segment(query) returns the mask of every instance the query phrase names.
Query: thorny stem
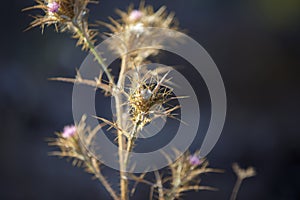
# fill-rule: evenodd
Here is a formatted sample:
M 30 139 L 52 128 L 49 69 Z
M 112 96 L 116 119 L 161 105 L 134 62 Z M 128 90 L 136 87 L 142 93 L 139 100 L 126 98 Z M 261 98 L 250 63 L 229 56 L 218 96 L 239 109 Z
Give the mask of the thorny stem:
M 120 179 L 121 195 L 121 199 L 123 200 L 127 200 L 128 198 L 128 181 L 125 170 L 126 170 L 124 163 L 123 153 L 124 147 L 123 147 L 125 142 L 124 137 L 121 131 L 119 129 L 118 132 L 118 152 L 119 156 L 120 172 Z M 118 101 L 117 99 L 119 98 L 116 98 L 116 105 L 118 105 Z
M 124 161 L 123 154 L 125 143 L 125 139 L 122 132 L 118 129 L 118 151 L 120 163 L 120 179 L 121 195 L 121 199 L 123 200 L 127 200 L 128 198 L 128 181 L 126 173 L 126 167 Z M 119 91 L 123 89 L 124 83 L 124 76 L 127 62 L 126 59 L 127 56 L 124 56 L 122 60 L 121 70 L 120 71 L 117 86 L 113 85 L 113 96 L 115 97 L 116 111 L 117 119 L 117 123 L 119 127 L 122 127 L 122 106 L 121 95 Z M 89 48 L 91 53 L 92 53 L 99 64 L 100 64 L 108 78 L 110 84 L 114 84 L 113 78 L 105 65 L 103 60 L 96 50 L 94 46 L 85 33 L 83 29 L 78 26 L 77 24 L 73 23 L 74 26 L 76 30 L 84 39 Z
M 128 198 L 128 178 L 126 173 L 126 169 L 127 167 L 124 159 L 123 154 L 125 143 L 125 139 L 122 132 L 118 129 L 118 149 L 120 169 L 120 179 L 121 195 L 121 199 L 123 200 L 127 200 Z M 119 127 L 122 127 L 123 123 L 122 112 L 123 114 L 122 103 L 122 95 L 120 94 L 120 90 L 122 90 L 124 86 L 124 78 L 126 67 L 126 56 L 122 58 L 122 62 L 120 71 L 118 79 L 117 86 L 116 90 L 117 94 L 114 94 L 116 107 L 117 123 Z
M 115 200 L 119 200 L 119 198 L 108 182 L 104 176 L 102 175 L 101 171 L 96 170 L 94 167 L 92 167 L 95 174 L 95 175 L 102 184 L 106 189 L 112 197 Z
M 78 77 L 74 78 L 69 78 L 57 77 L 55 78 L 49 78 L 49 80 L 61 81 L 65 82 L 74 83 L 78 83 L 88 85 L 93 87 L 102 89 L 103 90 L 108 93 L 111 93 L 111 87 L 106 84 L 104 84 L 100 82 L 102 80 L 99 80 L 99 82 L 91 80 L 79 78 Z
M 156 171 L 154 172 L 157 182 L 157 184 L 159 196 L 159 200 L 165 200 L 164 196 L 163 185 L 161 177 L 158 171 Z
M 84 40 L 88 46 L 90 51 L 94 56 L 97 61 L 104 71 L 106 75 L 108 78 L 110 84 L 113 84 L 112 86 L 114 87 L 114 81 L 112 76 L 105 65 L 102 57 L 100 56 L 95 47 L 89 39 L 83 28 L 82 28 L 77 24 L 73 22 L 72 24 L 74 27 L 77 33 L 84 38 Z M 120 161 L 120 173 L 121 179 L 120 177 L 121 183 L 121 199 L 123 200 L 127 200 L 127 188 L 128 182 L 127 184 L 127 179 L 124 179 L 124 169 L 122 163 L 123 163 L 122 158 L 123 143 L 123 139 L 119 139 L 124 137 L 123 136 L 118 130 L 119 151 Z M 100 171 L 96 170 L 92 164 L 92 168 L 95 173 L 95 174 L 98 179 L 104 186 L 111 195 L 112 196 L 114 200 L 119 200 L 119 198 L 111 187 L 107 181 L 103 176 Z M 116 98 L 116 104 L 117 108 L 119 108 L 118 104 L 119 104 L 118 98 Z M 117 119 L 121 119 L 119 115 Z M 120 112 L 116 112 L 119 113 L 120 116 Z M 125 191 L 126 193 L 123 192 Z
M 152 187 L 157 187 L 157 184 L 153 183 L 142 178 L 138 177 L 134 175 L 132 175 L 128 177 L 131 178 L 129 179 L 136 181 L 136 182 L 145 184 Z
M 240 187 L 243 180 L 242 178 L 238 177 L 232 192 L 230 200 L 236 200 L 237 195 Z
M 90 169 L 93 173 L 95 176 L 105 188 L 114 200 L 120 200 L 120 199 L 114 190 L 103 175 L 102 174 L 100 170 L 100 166 L 98 170 L 96 167 L 95 167 L 92 159 L 88 154 L 84 153 L 83 154 L 83 158 L 86 164 Z M 79 145 L 80 148 L 82 152 L 86 152 L 86 148 L 81 145 Z
M 84 29 L 79 26 L 79 25 L 74 22 L 72 24 L 74 27 L 77 33 L 84 38 L 84 40 L 88 47 L 90 51 L 94 56 L 97 61 L 104 71 L 106 75 L 108 78 L 110 84 L 112 84 L 114 83 L 113 78 L 111 74 L 108 70 L 104 62 L 104 59 L 100 56 L 92 42 L 90 40 L 87 34 L 88 33 L 85 33 Z
M 120 174 L 121 196 L 122 200 L 127 200 L 128 198 L 128 177 L 127 172 L 124 171 L 128 169 L 127 168 L 129 154 L 132 150 L 134 143 L 136 135 L 137 130 L 137 126 L 136 125 L 133 129 L 132 133 L 130 135 L 127 139 L 127 143 L 125 144 L 126 141 L 121 131 L 118 131 L 118 139 L 120 166 Z M 116 104 L 116 111 L 118 126 L 122 127 L 123 123 L 123 119 L 122 115 L 123 111 L 122 106 L 122 99 L 121 101 L 122 96 L 119 91 L 123 89 L 124 87 L 125 75 L 127 68 L 128 61 L 128 57 L 129 56 L 126 55 L 122 56 L 122 60 L 121 67 L 118 79 L 116 95 L 114 95 Z M 126 146 L 126 153 L 124 158 L 123 153 L 125 149 Z
M 179 184 L 173 187 L 170 191 L 170 192 L 167 193 L 165 199 L 166 200 L 174 200 L 177 194 L 178 194 L 178 190 L 180 186 L 180 182 L 179 180 Z
M 130 134 L 128 138 L 126 149 L 126 152 L 124 162 L 126 167 L 127 167 L 129 156 L 129 154 L 132 150 L 136 139 L 136 135 L 138 131 L 138 124 L 134 124 L 134 126 L 131 133 Z
M 174 191 L 178 189 L 177 188 L 173 188 L 175 189 L 171 189 L 173 190 L 169 193 L 171 194 L 166 195 L 166 196 L 165 200 L 174 200 L 175 199 L 175 195 L 178 194 Z

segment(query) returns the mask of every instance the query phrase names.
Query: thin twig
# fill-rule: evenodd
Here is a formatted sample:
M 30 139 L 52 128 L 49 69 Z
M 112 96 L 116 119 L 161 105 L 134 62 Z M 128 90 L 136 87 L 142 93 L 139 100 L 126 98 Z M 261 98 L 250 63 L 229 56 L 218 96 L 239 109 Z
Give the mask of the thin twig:
M 237 179 L 231 195 L 230 200 L 236 200 L 237 195 L 242 182 L 242 179 L 238 178 Z
M 95 175 L 102 184 L 106 189 L 112 197 L 115 200 L 120 200 L 120 199 L 112 188 L 111 186 L 106 179 L 102 174 L 100 170 L 95 170 L 94 166 L 93 169 L 95 173 Z
M 256 172 L 254 168 L 253 167 L 249 167 L 246 169 L 242 169 L 237 163 L 233 163 L 232 167 L 237 177 L 237 180 L 233 189 L 230 200 L 236 200 L 238 192 L 243 180 L 247 178 L 248 178 L 252 177 L 256 175 Z
M 103 89 L 105 91 L 111 93 L 111 87 L 109 85 L 102 83 L 97 82 L 92 80 L 85 79 L 69 78 L 59 77 L 55 77 L 57 78 L 49 78 L 49 80 L 55 81 L 70 82 L 68 83 L 82 84 L 90 86 L 97 88 Z

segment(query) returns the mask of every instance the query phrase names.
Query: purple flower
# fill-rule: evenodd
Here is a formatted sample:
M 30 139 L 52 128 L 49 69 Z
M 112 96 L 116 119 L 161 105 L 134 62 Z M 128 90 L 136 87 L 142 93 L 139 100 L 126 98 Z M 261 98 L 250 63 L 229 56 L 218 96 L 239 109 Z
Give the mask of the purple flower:
M 129 18 L 129 20 L 132 21 L 137 21 L 141 19 L 143 15 L 144 14 L 140 11 L 138 10 L 134 10 L 130 13 Z
M 48 3 L 47 8 L 48 6 L 48 11 L 51 13 L 57 13 L 60 7 L 60 4 L 57 2 L 50 2 L 52 3 Z
M 202 162 L 198 156 L 194 155 L 193 155 L 189 157 L 189 163 L 194 166 L 197 166 L 201 164 Z
M 64 138 L 68 138 L 74 136 L 76 133 L 76 127 L 73 125 L 69 126 L 65 126 L 63 131 L 62 136 Z

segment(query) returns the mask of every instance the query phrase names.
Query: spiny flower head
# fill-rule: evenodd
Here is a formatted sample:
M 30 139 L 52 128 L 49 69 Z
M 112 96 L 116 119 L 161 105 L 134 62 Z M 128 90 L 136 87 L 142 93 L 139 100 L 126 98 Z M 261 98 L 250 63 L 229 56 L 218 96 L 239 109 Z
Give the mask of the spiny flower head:
M 167 7 L 163 6 L 156 11 L 155 12 L 153 7 L 148 5 L 146 7 L 143 1 L 138 8 L 139 9 L 133 9 L 133 6 L 130 6 L 126 12 L 119 10 L 117 10 L 117 14 L 119 14 L 121 18 L 120 21 L 119 25 L 121 25 L 121 27 L 116 26 L 116 29 L 110 29 L 113 31 L 117 30 L 118 31 L 125 31 L 120 29 L 125 29 L 132 25 L 136 23 L 141 23 L 146 27 L 153 27 L 164 28 L 177 29 L 178 25 L 174 18 L 174 13 L 167 14 L 169 13 L 166 12 L 166 8 Z
M 193 173 L 193 171 L 200 168 L 201 167 L 206 167 L 208 163 L 205 162 L 199 158 L 199 152 L 193 153 L 195 154 L 190 154 L 190 152 L 186 152 L 176 161 L 171 165 L 171 168 L 176 176 L 183 177 Z M 177 169 L 182 169 L 179 171 L 177 171 Z M 177 153 L 179 153 L 178 151 Z M 204 166 L 201 166 L 202 165 Z
M 26 8 L 23 10 L 41 9 L 44 13 L 44 15 L 40 15 L 34 16 L 35 20 L 31 23 L 29 28 L 32 28 L 37 26 L 41 26 L 43 29 L 46 24 L 46 26 L 53 25 L 62 27 L 62 30 L 70 23 L 73 21 L 76 22 L 81 23 L 88 11 L 87 9 L 87 5 L 92 1 L 88 0 L 46 0 L 44 1 L 40 0 L 36 0 L 37 5 L 31 6 L 33 7 Z
M 194 154 L 190 154 L 190 152 L 186 152 L 182 154 L 180 151 L 175 149 L 174 154 L 180 157 L 173 163 L 171 159 L 168 154 L 165 154 L 166 157 L 171 164 L 169 166 L 171 173 L 171 177 L 166 177 L 161 181 L 171 185 L 171 189 L 166 191 L 165 191 L 164 195 L 169 199 L 179 199 L 183 192 L 186 192 L 192 190 L 215 190 L 215 188 L 207 186 L 203 186 L 201 183 L 201 175 L 208 173 L 215 172 L 219 173 L 223 170 L 214 169 L 208 167 L 208 162 L 204 160 L 199 164 L 199 151 Z
M 123 55 L 128 54 L 130 58 L 136 65 L 140 65 L 145 64 L 148 57 L 157 55 L 160 49 L 162 49 L 162 42 L 165 38 L 161 36 L 159 30 L 149 29 L 150 28 L 170 29 L 177 30 L 178 28 L 178 24 L 174 17 L 174 13 L 168 13 L 165 6 L 163 6 L 156 11 L 155 11 L 153 7 L 148 5 L 146 7 L 142 1 L 138 9 L 134 9 L 134 7 L 130 6 L 127 11 L 123 11 L 119 10 L 116 11 L 120 18 L 121 19 L 117 19 L 109 18 L 112 23 L 98 22 L 105 26 L 112 32 L 107 35 L 118 35 L 117 39 L 110 41 L 109 47 L 119 55 Z M 128 69 L 132 69 L 132 65 L 128 65 Z M 179 39 L 174 38 L 176 42 Z M 143 49 L 145 47 L 148 49 Z M 141 50 L 136 50 L 141 48 Z
M 34 20 L 30 24 L 28 29 L 33 28 L 39 26 L 41 27 L 43 32 L 45 26 L 49 26 L 54 25 L 57 31 L 63 32 L 67 30 L 74 34 L 73 37 L 79 40 L 78 41 L 77 45 L 83 45 L 83 50 L 87 50 L 88 48 L 84 37 L 88 37 L 88 38 L 92 44 L 96 42 L 95 38 L 98 33 L 97 31 L 89 29 L 88 19 L 88 15 L 89 11 L 87 7 L 88 3 L 96 3 L 96 1 L 86 0 L 46 0 L 44 1 L 40 0 L 36 0 L 37 5 L 24 9 L 23 11 L 27 10 L 38 9 L 43 11 L 44 15 L 39 15 L 33 16 Z M 79 33 L 77 29 L 81 29 L 81 32 L 85 33 Z
M 133 123 L 138 124 L 141 128 L 152 121 L 154 117 L 151 117 L 151 114 L 159 115 L 163 116 L 167 115 L 168 116 L 174 108 L 163 110 L 162 106 L 170 100 L 173 89 L 163 84 L 165 80 L 167 74 L 162 78 L 153 82 L 148 83 L 144 78 L 141 82 L 131 85 L 134 87 L 130 93 L 128 101 L 129 103 L 131 119 Z
M 53 155 L 63 157 L 73 158 L 73 164 L 76 165 L 80 166 L 85 162 L 86 152 L 85 148 L 83 148 L 83 144 L 88 146 L 93 144 L 93 137 L 98 130 L 98 126 L 94 129 L 92 129 L 86 125 L 85 120 L 86 120 L 86 116 L 84 115 L 79 123 L 75 126 L 73 125 L 65 126 L 62 132 L 58 132 L 56 133 L 57 137 L 55 138 L 50 138 L 49 141 L 49 145 L 58 147 L 61 150 L 52 152 L 51 153 L 50 155 Z

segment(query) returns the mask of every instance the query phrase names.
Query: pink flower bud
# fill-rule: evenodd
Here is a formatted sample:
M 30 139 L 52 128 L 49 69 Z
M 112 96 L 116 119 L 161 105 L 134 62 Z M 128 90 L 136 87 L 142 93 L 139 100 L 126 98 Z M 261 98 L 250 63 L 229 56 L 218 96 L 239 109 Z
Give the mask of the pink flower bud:
M 76 133 L 76 127 L 73 125 L 69 126 L 65 126 L 63 131 L 62 136 L 64 138 L 68 138 L 74 136 Z
M 57 2 L 50 2 L 52 3 L 48 3 L 47 8 L 48 6 L 48 11 L 51 13 L 57 13 L 60 7 L 60 4 Z
M 140 11 L 138 10 L 134 10 L 130 13 L 129 18 L 129 20 L 132 21 L 137 21 L 141 19 L 143 15 L 144 14 Z
M 191 165 L 196 166 L 200 165 L 202 162 L 198 156 L 194 155 L 189 157 L 189 161 Z

